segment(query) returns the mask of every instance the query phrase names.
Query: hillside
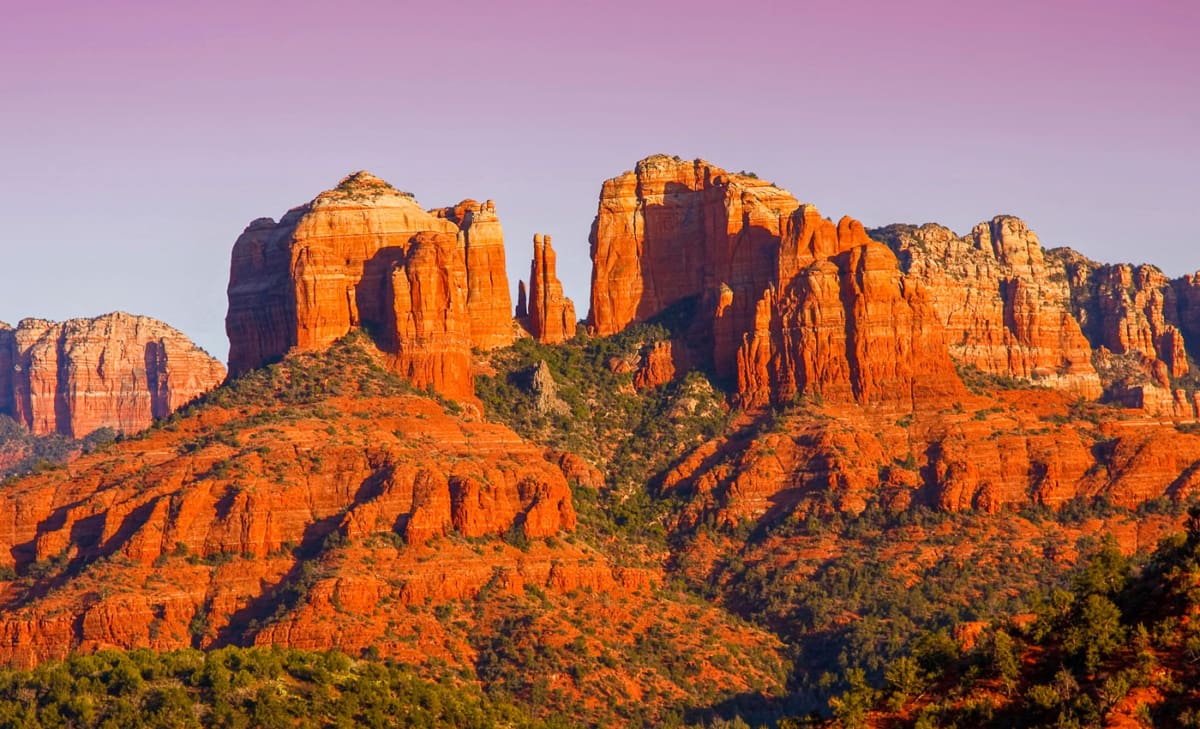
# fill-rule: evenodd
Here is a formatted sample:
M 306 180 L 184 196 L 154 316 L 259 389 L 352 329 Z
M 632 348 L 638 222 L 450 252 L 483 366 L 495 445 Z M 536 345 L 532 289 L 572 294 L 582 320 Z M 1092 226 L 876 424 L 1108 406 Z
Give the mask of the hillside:
M 232 376 L 155 400 L 144 429 L 41 428 L 4 421 L 0 466 L 14 473 L 0 485 L 0 664 L 0 711 L 29 726 L 198 723 L 209 726 L 385 724 L 405 711 L 431 725 L 782 725 L 834 722 L 847 726 L 1097 725 L 1105 716 L 1185 721 L 1198 702 L 1191 690 L 1188 586 L 1200 493 L 1200 293 L 1194 276 L 1171 280 L 1150 266 L 1100 265 L 1069 249 L 1046 249 L 1022 220 L 1001 215 L 961 236 L 935 224 L 867 229 L 849 216 L 834 222 L 781 187 L 701 161 L 655 154 L 602 185 L 590 243 L 594 281 L 585 322 L 563 292 L 549 235 L 534 237 L 529 283 L 511 304 L 500 221 L 492 200 L 425 209 L 412 196 L 363 171 L 281 216 L 253 220 L 233 246 L 227 318 Z M 151 357 L 129 371 L 63 364 L 58 389 L 30 389 L 78 421 L 76 403 L 109 402 L 76 382 L 110 383 L 130 412 L 150 402 Z M 91 352 L 147 353 L 132 334 Z

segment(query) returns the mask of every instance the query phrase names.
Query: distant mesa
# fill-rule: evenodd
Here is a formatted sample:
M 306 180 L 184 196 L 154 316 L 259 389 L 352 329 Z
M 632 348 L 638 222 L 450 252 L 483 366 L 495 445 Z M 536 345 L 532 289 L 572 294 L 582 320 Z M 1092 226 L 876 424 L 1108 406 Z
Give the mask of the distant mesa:
M 225 367 L 172 327 L 151 318 L 116 312 L 101 316 L 57 322 L 31 318 L 22 320 L 15 329 L 0 322 L 0 414 L 12 417 L 36 435 L 57 434 L 80 438 L 104 427 L 128 433 L 139 431 L 224 381 Z

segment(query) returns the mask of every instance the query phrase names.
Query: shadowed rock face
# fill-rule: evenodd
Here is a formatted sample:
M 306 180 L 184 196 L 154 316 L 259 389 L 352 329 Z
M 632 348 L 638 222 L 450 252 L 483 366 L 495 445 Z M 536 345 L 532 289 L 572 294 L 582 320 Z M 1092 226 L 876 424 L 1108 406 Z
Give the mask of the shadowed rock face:
M 181 333 L 158 320 L 118 312 L 91 319 L 74 319 L 62 323 L 26 318 L 14 329 L 0 324 L 0 413 L 8 414 L 39 436 L 54 433 L 80 438 L 104 426 L 132 434 L 220 384 L 225 376 L 225 368 Z
M 711 343 L 712 361 L 718 376 L 737 383 L 738 401 L 751 407 L 810 394 L 847 401 L 889 403 L 908 408 L 924 397 L 961 391 L 939 329 L 933 325 L 932 311 L 919 291 L 905 285 L 895 256 L 884 246 L 869 239 L 860 223 L 845 217 L 836 225 L 780 188 L 747 175 L 728 173 L 706 162 L 655 156 L 639 162 L 634 170 L 604 183 L 591 241 L 594 266 L 589 324 L 597 334 L 613 334 L 633 322 L 647 320 L 686 300 L 699 301 L 694 338 Z
M 395 367 L 420 386 L 431 385 L 443 394 L 460 400 L 473 397 L 469 366 L 471 346 L 487 349 L 512 343 L 511 303 L 505 267 L 502 234 L 493 203 L 467 200 L 453 207 L 426 212 L 409 195 L 362 171 L 303 206 L 288 212 L 279 223 L 263 218 L 252 223 L 233 246 L 226 329 L 230 339 L 230 370 L 233 376 L 275 360 L 290 351 L 318 351 L 355 328 L 367 328 L 380 347 L 396 356 Z

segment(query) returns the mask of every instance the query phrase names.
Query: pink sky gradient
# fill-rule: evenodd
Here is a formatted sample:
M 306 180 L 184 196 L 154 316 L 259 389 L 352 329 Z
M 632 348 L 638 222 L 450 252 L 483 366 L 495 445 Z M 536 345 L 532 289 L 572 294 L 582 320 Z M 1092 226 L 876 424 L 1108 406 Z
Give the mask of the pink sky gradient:
M 586 312 L 590 266 L 586 240 L 601 182 L 653 152 L 702 157 L 733 170 L 753 170 L 834 216 L 851 214 L 869 224 L 938 221 L 960 231 L 1001 212 L 1027 219 L 1047 246 L 1070 245 L 1099 260 L 1151 262 L 1174 276 L 1200 268 L 1193 217 L 1200 188 L 1200 2 L 763 2 L 748 10 L 730 2 L 616 2 L 603 3 L 206 2 L 47 2 L 6 8 L 0 34 L 0 320 L 79 317 L 119 309 L 161 317 L 223 357 L 225 290 L 231 244 L 251 218 L 280 215 L 357 169 L 368 168 L 432 207 L 469 197 L 495 199 L 506 232 L 511 278 L 526 276 L 534 231 L 552 233 L 569 296 Z

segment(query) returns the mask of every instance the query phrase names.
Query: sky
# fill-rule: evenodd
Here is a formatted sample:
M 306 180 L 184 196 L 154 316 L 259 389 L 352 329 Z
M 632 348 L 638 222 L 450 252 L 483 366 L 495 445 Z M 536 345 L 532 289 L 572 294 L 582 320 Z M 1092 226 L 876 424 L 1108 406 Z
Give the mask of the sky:
M 357 169 L 368 169 L 433 208 L 469 198 L 495 200 L 505 233 L 510 280 L 527 277 L 533 232 L 553 234 L 561 278 L 581 315 L 587 310 L 590 265 L 587 238 L 601 184 L 654 152 L 702 158 L 731 170 L 752 170 L 835 218 L 848 213 L 870 226 L 937 221 L 961 233 L 999 213 L 1022 216 L 1048 247 L 1067 245 L 1104 262 L 1150 262 L 1174 276 L 1200 269 L 1195 217 L 1200 179 L 1200 4 L 1191 0 L 808 2 L 608 1 L 604 3 L 329 1 L 78 2 L 0 0 L 0 319 L 90 317 L 117 309 L 161 318 L 224 359 L 226 294 L 231 245 L 251 219 L 280 216 Z

